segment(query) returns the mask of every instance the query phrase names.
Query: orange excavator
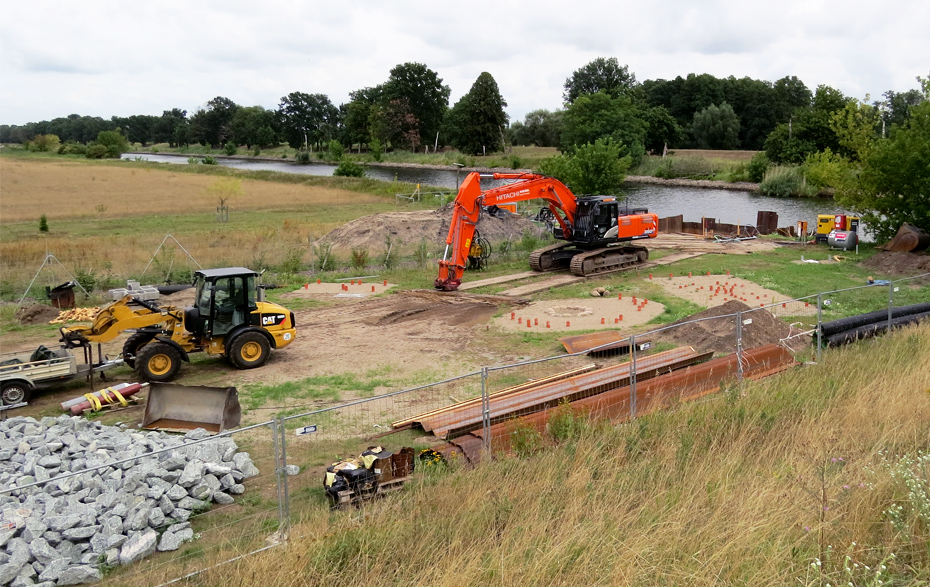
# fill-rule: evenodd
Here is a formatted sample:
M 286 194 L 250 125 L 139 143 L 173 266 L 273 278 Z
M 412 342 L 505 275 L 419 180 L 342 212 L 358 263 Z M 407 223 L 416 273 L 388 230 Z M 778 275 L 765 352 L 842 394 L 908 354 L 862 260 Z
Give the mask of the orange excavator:
M 530 267 L 538 272 L 568 268 L 576 275 L 585 276 L 623 270 L 648 260 L 648 251 L 645 247 L 625 245 L 629 241 L 657 237 L 658 219 L 656 214 L 641 211 L 623 215 L 614 196 L 575 196 L 565 185 L 555 178 L 534 174 L 495 173 L 489 174 L 470 173 L 463 182 L 457 195 L 443 259 L 439 261 L 439 276 L 434 283 L 437 290 L 454 291 L 459 287 L 472 246 L 478 220 L 482 207 L 499 206 L 532 199 L 543 199 L 558 225 L 553 225 L 553 236 L 562 242 L 535 251 L 530 254 Z M 498 180 L 518 180 L 502 186 L 482 191 L 480 182 L 483 177 Z

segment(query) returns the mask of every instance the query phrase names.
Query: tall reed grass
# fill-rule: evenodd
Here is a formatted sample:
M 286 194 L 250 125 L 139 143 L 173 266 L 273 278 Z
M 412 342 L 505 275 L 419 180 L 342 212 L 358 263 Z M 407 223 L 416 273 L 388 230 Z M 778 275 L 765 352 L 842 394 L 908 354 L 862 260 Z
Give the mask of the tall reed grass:
M 731 389 L 699 404 L 687 404 L 616 427 L 591 422 L 578 432 L 559 432 L 560 441 L 528 458 L 504 457 L 470 470 L 453 464 L 448 471 L 421 471 L 406 492 L 358 509 L 330 514 L 319 495 L 316 506 L 300 512 L 288 545 L 200 576 L 203 585 L 225 587 L 264 583 L 278 585 L 568 585 L 919 585 L 930 579 L 930 527 L 912 515 L 904 533 L 887 512 L 903 507 L 930 507 L 930 503 L 915 503 L 901 474 L 903 457 L 930 449 L 930 325 L 897 332 L 886 338 L 827 352 L 823 363 Z M 914 470 L 915 475 L 930 484 L 930 471 Z

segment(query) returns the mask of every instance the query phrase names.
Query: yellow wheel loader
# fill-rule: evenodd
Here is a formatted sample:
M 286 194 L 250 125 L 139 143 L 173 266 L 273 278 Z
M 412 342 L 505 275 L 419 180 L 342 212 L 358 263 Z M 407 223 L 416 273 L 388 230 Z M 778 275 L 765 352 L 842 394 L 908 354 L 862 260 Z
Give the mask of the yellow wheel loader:
M 105 307 L 98 313 L 91 325 L 61 328 L 62 341 L 67 347 L 87 346 L 91 343 L 110 342 L 123 332 L 133 332 L 123 346 L 122 357 L 145 381 L 164 382 L 173 380 L 177 375 L 183 360 L 189 362 L 189 353 L 202 351 L 212 355 L 224 355 L 233 366 L 242 369 L 256 368 L 265 364 L 272 349 L 279 349 L 291 343 L 296 335 L 294 313 L 281 306 L 264 301 L 264 287 L 256 283 L 258 273 L 242 267 L 196 271 L 194 280 L 195 298 L 194 305 L 183 309 L 172 306 L 161 306 L 127 295 Z

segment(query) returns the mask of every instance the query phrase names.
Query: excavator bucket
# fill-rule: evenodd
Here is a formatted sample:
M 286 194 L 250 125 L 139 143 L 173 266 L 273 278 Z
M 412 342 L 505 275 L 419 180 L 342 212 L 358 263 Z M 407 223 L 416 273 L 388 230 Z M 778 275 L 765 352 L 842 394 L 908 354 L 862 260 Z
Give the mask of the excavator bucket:
M 183 386 L 181 384 L 151 383 L 142 424 L 143 429 L 186 432 L 198 428 L 202 428 L 213 434 L 219 433 L 238 426 L 241 420 L 241 411 L 236 387 Z

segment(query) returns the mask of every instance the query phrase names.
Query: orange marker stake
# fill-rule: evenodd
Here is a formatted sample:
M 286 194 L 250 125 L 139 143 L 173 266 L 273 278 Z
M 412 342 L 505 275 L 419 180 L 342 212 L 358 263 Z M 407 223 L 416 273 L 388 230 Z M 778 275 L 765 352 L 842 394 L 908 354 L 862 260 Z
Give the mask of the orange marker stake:
M 310 284 L 305 284 L 304 287 L 304 289 L 308 289 L 309 285 Z
M 566 327 L 570 327 L 570 321 L 566 321 Z
M 522 317 L 521 317 L 519 318 L 518 319 L 518 324 L 522 324 Z
M 321 284 L 321 278 L 320 280 L 318 277 L 317 282 L 318 285 Z
M 619 319 L 617 318 L 615 318 L 614 321 L 615 324 L 618 324 L 619 323 Z
M 538 318 L 534 318 L 534 326 L 538 325 Z
M 653 275 L 651 272 L 649 275 L 649 279 L 652 280 L 653 276 Z
M 623 319 L 623 315 L 621 315 L 623 314 L 619 315 L 619 320 L 622 321 Z
M 601 323 L 602 325 L 605 324 L 605 319 L 603 316 L 601 319 Z
M 383 286 L 385 286 L 385 288 L 388 284 L 388 282 L 385 278 L 385 280 L 383 280 Z
M 548 320 L 546 323 L 546 327 L 547 329 L 550 328 L 550 323 Z
M 376 289 L 374 285 L 372 285 L 371 288 L 371 292 L 374 293 L 375 293 Z

